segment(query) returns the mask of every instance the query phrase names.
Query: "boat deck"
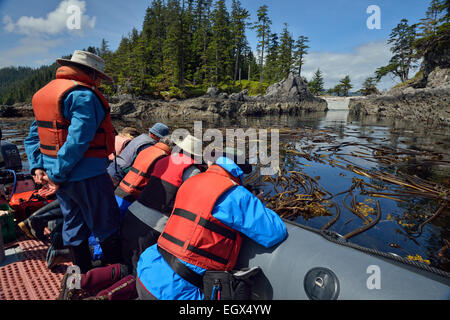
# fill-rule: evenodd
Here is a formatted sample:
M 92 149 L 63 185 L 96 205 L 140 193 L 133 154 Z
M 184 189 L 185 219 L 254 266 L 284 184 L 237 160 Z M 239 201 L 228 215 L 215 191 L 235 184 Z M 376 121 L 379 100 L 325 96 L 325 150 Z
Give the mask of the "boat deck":
M 54 300 L 59 296 L 61 281 L 70 263 L 59 265 L 52 270 L 47 269 L 46 256 L 48 246 L 39 241 L 29 239 L 23 236 L 14 242 L 5 244 L 5 260 L 0 263 L 0 300 Z

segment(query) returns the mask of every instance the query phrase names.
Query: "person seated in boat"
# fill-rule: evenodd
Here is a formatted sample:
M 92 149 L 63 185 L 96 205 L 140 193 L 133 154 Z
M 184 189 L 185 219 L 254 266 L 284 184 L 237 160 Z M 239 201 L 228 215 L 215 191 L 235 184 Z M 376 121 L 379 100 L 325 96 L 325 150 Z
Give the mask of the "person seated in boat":
M 182 184 L 176 196 L 173 211 L 156 244 L 146 249 L 141 255 L 137 265 L 136 288 L 140 299 L 177 300 L 204 300 L 200 281 L 207 270 L 230 271 L 235 266 L 241 246 L 242 238 L 241 233 L 247 236 L 264 247 L 274 246 L 286 238 L 287 230 L 283 221 L 276 213 L 269 209 L 253 194 L 242 185 L 243 170 L 228 157 L 219 157 L 214 164 L 209 166 L 208 170 L 189 179 Z M 183 275 L 177 274 L 182 270 Z
M 115 191 L 115 195 L 122 217 L 128 208 L 138 197 L 142 192 L 147 184 L 157 163 L 164 158 L 170 156 L 173 145 L 170 135 L 162 138 L 158 143 L 143 150 L 138 154 L 126 176 L 124 177 Z
M 115 263 L 121 261 L 120 239 L 118 233 L 120 226 L 119 209 L 115 200 L 113 184 L 106 171 L 109 156 L 114 150 L 115 130 L 111 120 L 109 104 L 98 88 L 102 80 L 113 81 L 104 72 L 105 61 L 98 56 L 89 52 L 76 50 L 70 59 L 57 59 L 56 62 L 61 65 L 56 72 L 56 79 L 37 91 L 32 100 L 33 111 L 36 119 L 32 124 L 28 135 L 24 141 L 25 150 L 28 158 L 32 175 L 36 176 L 37 182 L 48 186 L 50 192 L 55 189 L 64 218 L 64 224 L 62 233 L 64 245 L 70 248 L 73 262 L 85 272 L 91 268 L 91 257 L 88 241 L 89 236 L 94 233 L 100 243 L 105 259 L 105 263 Z
M 202 166 L 195 163 L 194 156 L 202 156 L 195 150 L 201 150 L 201 141 L 191 135 L 187 135 L 183 140 L 174 141 L 175 146 L 173 154 L 161 158 L 155 162 L 149 176 L 148 182 L 145 187 L 134 202 L 128 207 L 128 211 L 124 215 L 121 227 L 122 250 L 122 255 L 125 263 L 135 272 L 138 259 L 141 253 L 151 245 L 155 244 L 172 210 L 175 197 L 180 186 L 188 179 L 202 172 Z M 122 182 L 118 189 L 116 189 L 116 197 L 124 193 Z M 137 159 L 146 151 L 146 150 L 139 154 Z M 197 143 L 198 148 L 194 147 Z
M 137 129 L 130 127 L 125 127 L 116 135 L 115 140 L 115 153 L 110 154 L 108 158 L 112 161 L 114 160 L 116 156 L 119 156 L 123 149 L 127 146 L 130 141 L 140 135 L 139 131 Z
M 121 151 L 120 155 L 115 158 L 115 160 L 110 163 L 107 169 L 107 171 L 111 178 L 115 187 L 116 187 L 125 176 L 133 163 L 138 154 L 143 150 L 151 146 L 156 144 L 162 137 L 169 135 L 170 131 L 166 125 L 162 123 L 156 123 L 153 127 L 149 129 L 149 134 L 144 133 L 138 136 L 129 142 L 127 146 Z

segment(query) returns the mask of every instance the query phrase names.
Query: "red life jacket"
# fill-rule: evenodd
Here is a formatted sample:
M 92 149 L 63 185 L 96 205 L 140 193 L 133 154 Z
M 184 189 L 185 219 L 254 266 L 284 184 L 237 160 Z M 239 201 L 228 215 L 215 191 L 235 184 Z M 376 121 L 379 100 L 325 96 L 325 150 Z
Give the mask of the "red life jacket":
M 121 182 L 116 190 L 115 194 L 124 199 L 130 202 L 134 201 L 141 193 L 144 188 L 147 184 L 150 176 L 151 167 L 161 158 L 170 154 L 170 149 L 165 143 L 158 142 L 158 143 L 145 149 L 138 154 L 130 170 Z
M 195 160 L 183 154 L 172 154 L 171 156 L 163 158 L 154 164 L 149 181 L 137 200 L 139 202 L 145 206 L 156 210 L 169 216 L 173 208 L 175 197 L 179 189 L 183 182 L 183 172 L 189 167 L 195 164 Z
M 67 138 L 70 121 L 64 118 L 63 112 L 64 108 L 64 100 L 70 92 L 81 87 L 86 87 L 93 91 L 100 100 L 105 112 L 105 117 L 102 121 L 88 149 L 84 155 L 86 157 L 107 158 L 114 150 L 115 131 L 111 119 L 109 104 L 100 91 L 96 88 L 93 80 L 80 70 L 72 66 L 62 66 L 56 72 L 56 79 L 52 81 L 35 93 L 32 100 L 32 104 L 37 126 L 40 143 L 40 149 L 41 153 L 52 157 L 56 157 L 59 150 L 63 145 Z
M 228 190 L 239 184 L 239 180 L 218 165 L 213 165 L 205 172 L 197 175 L 185 181 L 178 191 L 175 202 L 174 209 L 158 241 L 158 246 L 181 260 L 209 270 L 222 270 L 229 271 L 234 267 L 240 250 L 242 239 L 238 232 L 230 228 L 212 216 L 211 212 L 218 198 Z

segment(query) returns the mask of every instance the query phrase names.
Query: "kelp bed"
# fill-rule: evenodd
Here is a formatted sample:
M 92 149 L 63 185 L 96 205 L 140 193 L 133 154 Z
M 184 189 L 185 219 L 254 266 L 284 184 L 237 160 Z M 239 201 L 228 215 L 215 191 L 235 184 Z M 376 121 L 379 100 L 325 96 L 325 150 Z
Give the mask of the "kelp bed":
M 413 150 L 401 148 L 394 148 L 383 143 L 383 139 L 374 142 L 348 141 L 328 130 L 319 130 L 310 128 L 292 129 L 281 128 L 279 132 L 280 136 L 280 168 L 276 168 L 278 173 L 272 176 L 260 176 L 258 169 L 245 178 L 245 183 L 252 184 L 271 190 L 264 198 L 265 204 L 285 219 L 296 220 L 302 219 L 306 221 L 318 217 L 330 217 L 329 221 L 322 226 L 322 230 L 329 230 L 341 219 L 345 217 L 346 221 L 342 222 L 342 228 L 351 223 L 357 227 L 341 236 L 346 239 L 361 235 L 382 221 L 393 221 L 402 229 L 396 231 L 418 244 L 417 238 L 421 237 L 425 226 L 450 213 L 450 186 L 421 178 L 413 173 L 430 176 L 430 170 L 436 165 L 450 173 L 450 159 L 448 154 L 423 150 Z M 312 177 L 307 171 L 316 164 L 332 167 L 340 171 L 339 176 L 350 181 L 346 176 L 352 175 L 351 184 L 344 190 L 333 193 L 326 189 L 320 182 L 321 176 Z M 440 249 L 428 255 L 428 259 L 404 249 L 398 243 L 389 243 L 389 247 L 399 249 L 409 259 L 431 264 L 447 269 L 449 264 L 449 238 L 443 238 L 440 242 Z M 387 199 L 405 205 L 418 201 L 427 203 L 430 212 L 421 211 L 419 215 L 409 210 L 404 210 L 402 216 L 393 217 L 389 212 L 383 212 L 383 202 Z M 445 221 L 444 227 L 448 232 L 448 226 Z M 348 211 L 344 216 L 341 211 Z M 363 166 L 355 162 L 367 164 Z

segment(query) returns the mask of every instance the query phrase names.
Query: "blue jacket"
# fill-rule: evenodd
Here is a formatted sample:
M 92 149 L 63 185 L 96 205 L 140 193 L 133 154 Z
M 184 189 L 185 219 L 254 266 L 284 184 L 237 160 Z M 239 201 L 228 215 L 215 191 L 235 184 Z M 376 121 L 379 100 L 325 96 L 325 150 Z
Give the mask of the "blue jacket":
M 277 214 L 263 205 L 263 203 L 243 186 L 235 186 L 222 195 L 217 201 L 212 211 L 212 215 L 223 223 L 231 228 L 240 232 L 256 242 L 267 248 L 272 246 L 280 242 L 285 239 L 287 235 L 287 231 L 283 221 Z M 166 262 L 157 249 L 157 245 L 153 245 L 145 250 L 140 257 L 137 268 L 137 276 L 146 289 L 159 300 L 203 300 L 203 294 L 199 289 L 176 274 Z M 234 162 L 227 158 L 222 157 L 215 162 L 236 177 L 242 178 L 243 172 Z M 196 272 L 202 275 L 206 270 L 200 267 L 179 260 L 183 263 Z
M 83 158 L 85 152 L 89 147 L 101 122 L 105 118 L 105 113 L 98 97 L 90 90 L 86 88 L 80 88 L 69 93 L 64 102 L 64 108 L 63 112 L 64 116 L 70 123 L 67 139 L 59 151 L 57 158 L 50 157 L 41 153 L 39 149 L 39 139 L 37 129 L 36 120 L 32 124 L 28 135 L 24 142 L 25 149 L 29 162 L 30 170 L 39 169 L 44 169 L 52 181 L 59 183 L 79 181 L 105 173 L 108 162 L 108 158 Z

